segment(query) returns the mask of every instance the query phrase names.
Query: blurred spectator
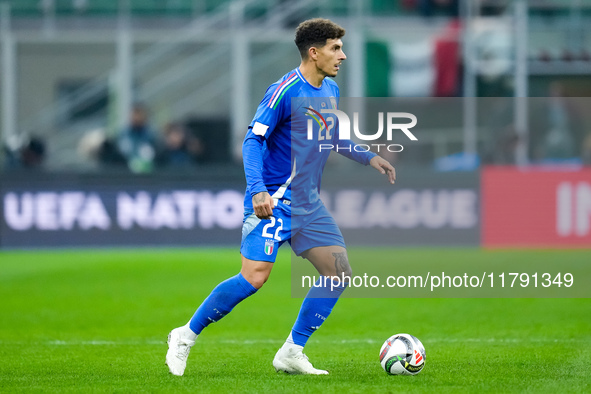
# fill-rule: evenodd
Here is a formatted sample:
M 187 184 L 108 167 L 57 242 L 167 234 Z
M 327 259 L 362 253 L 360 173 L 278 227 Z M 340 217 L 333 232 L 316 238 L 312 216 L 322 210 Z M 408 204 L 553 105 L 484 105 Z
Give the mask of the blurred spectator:
M 46 152 L 46 145 L 43 139 L 36 137 L 32 137 L 18 148 L 14 150 L 5 147 L 6 160 L 7 164 L 7 169 L 15 169 L 19 168 L 30 169 L 36 169 L 41 167 L 45 158 Z
M 148 124 L 148 113 L 146 107 L 140 104 L 136 104 L 132 109 L 131 116 L 130 125 L 122 130 L 117 140 L 117 146 L 119 151 L 126 160 L 130 170 L 135 173 L 145 173 L 153 171 L 156 149 L 156 142 L 154 134 Z
M 36 137 L 32 137 L 25 145 L 21 150 L 20 154 L 21 158 L 21 164 L 26 168 L 36 168 L 41 166 L 45 158 L 46 148 L 45 142 L 40 138 Z
M 483 164 L 511 165 L 515 165 L 517 161 L 516 154 L 517 147 L 521 141 L 514 123 L 514 103 L 513 98 L 500 97 L 482 99 L 479 104 L 484 108 L 482 112 L 483 116 L 482 125 L 483 125 L 482 138 L 484 143 L 478 148 L 481 155 Z
M 204 149 L 202 141 L 188 132 L 180 123 L 170 123 L 165 127 L 164 134 L 164 148 L 160 153 L 158 159 L 159 165 L 166 167 L 187 167 L 195 164 L 203 154 Z
M 90 159 L 103 166 L 125 166 L 127 162 L 125 158 L 120 153 L 116 145 L 112 140 L 108 138 L 104 130 L 100 129 L 96 129 L 88 132 L 81 139 L 78 146 L 78 153 L 85 158 Z
M 574 140 L 571 128 L 571 116 L 564 93 L 563 85 L 558 82 L 555 82 L 550 85 L 550 94 L 548 98 L 547 113 L 548 128 L 545 136 L 543 148 L 543 158 L 552 160 L 559 159 L 567 159 L 576 157 Z
M 520 139 L 513 124 L 511 124 L 499 130 L 497 138 L 493 147 L 493 151 L 489 152 L 490 156 L 487 161 L 496 164 L 509 165 L 513 165 L 517 164 L 516 152 Z
M 558 79 L 549 84 L 547 97 L 540 98 L 534 100 L 530 99 L 530 130 L 529 141 L 531 148 L 533 162 L 549 164 L 563 163 L 568 164 L 574 161 L 580 161 L 585 133 L 584 117 L 581 111 L 586 111 L 589 102 L 573 97 L 568 97 L 567 90 L 563 82 Z
M 126 160 L 119 151 L 116 144 L 110 139 L 106 138 L 101 144 L 99 148 L 97 156 L 99 161 L 102 165 L 111 166 L 117 166 L 126 164 Z

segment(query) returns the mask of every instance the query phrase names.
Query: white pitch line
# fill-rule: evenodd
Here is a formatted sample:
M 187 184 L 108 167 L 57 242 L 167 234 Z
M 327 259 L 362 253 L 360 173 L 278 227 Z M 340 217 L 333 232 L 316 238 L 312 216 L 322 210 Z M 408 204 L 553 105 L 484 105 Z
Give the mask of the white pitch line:
M 422 342 L 426 344 L 469 343 L 497 343 L 501 344 L 530 343 L 589 343 L 591 340 L 584 338 L 567 338 L 563 339 L 549 338 L 444 338 L 425 338 Z M 90 345 L 91 346 L 119 346 L 166 345 L 166 339 L 160 340 L 116 341 L 96 340 L 66 341 L 56 340 L 36 343 L 47 345 L 64 346 Z M 231 339 L 204 339 L 200 342 L 214 344 L 251 345 L 272 344 L 281 344 L 285 341 L 276 339 L 247 339 L 243 340 Z M 317 340 L 312 342 L 335 344 L 382 344 L 381 340 L 369 338 L 361 338 L 357 339 L 325 340 Z M 0 344 L 23 344 L 31 342 L 20 342 L 0 341 Z

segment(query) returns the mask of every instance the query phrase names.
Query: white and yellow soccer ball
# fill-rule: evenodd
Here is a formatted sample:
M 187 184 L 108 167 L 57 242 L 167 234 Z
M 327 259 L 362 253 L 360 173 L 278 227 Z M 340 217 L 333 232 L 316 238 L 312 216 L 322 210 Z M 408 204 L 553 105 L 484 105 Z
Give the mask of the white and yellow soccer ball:
M 381 365 L 388 374 L 397 375 L 416 375 L 424 368 L 426 356 L 425 349 L 419 339 L 409 334 L 395 334 L 387 339 L 381 347 L 379 356 Z

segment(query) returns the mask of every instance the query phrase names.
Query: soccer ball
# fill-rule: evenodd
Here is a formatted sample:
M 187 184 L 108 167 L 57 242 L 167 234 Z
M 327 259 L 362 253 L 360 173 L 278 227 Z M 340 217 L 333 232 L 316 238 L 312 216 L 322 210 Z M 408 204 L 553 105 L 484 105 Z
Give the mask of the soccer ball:
M 416 375 L 423 369 L 426 357 L 425 349 L 419 339 L 409 334 L 396 334 L 387 339 L 381 347 L 379 356 L 381 365 L 388 374 L 397 375 Z

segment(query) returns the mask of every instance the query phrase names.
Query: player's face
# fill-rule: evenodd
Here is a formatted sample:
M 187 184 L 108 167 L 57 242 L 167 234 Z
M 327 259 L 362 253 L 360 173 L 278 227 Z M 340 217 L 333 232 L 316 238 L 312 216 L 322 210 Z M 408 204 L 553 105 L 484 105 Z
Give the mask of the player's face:
M 341 39 L 328 39 L 323 47 L 317 49 L 317 60 L 316 65 L 319 71 L 326 76 L 335 77 L 339 70 L 342 61 L 346 59 L 346 56 L 342 49 L 343 44 Z

